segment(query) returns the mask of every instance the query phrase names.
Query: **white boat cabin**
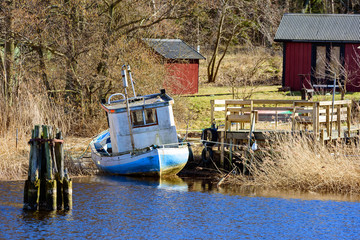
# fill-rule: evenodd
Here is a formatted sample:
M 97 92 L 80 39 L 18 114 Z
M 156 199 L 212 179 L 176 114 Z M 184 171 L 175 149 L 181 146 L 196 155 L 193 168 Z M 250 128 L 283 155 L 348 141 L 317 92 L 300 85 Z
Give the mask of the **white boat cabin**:
M 154 145 L 158 145 L 178 143 L 178 141 L 172 108 L 173 100 L 163 89 L 160 93 L 131 98 L 128 100 L 130 112 L 130 120 L 135 149 L 142 149 Z M 127 109 L 125 100 L 110 101 L 110 98 L 108 103 L 102 105 L 108 114 L 110 138 L 111 137 L 112 153 L 119 153 L 131 151 L 132 148 Z

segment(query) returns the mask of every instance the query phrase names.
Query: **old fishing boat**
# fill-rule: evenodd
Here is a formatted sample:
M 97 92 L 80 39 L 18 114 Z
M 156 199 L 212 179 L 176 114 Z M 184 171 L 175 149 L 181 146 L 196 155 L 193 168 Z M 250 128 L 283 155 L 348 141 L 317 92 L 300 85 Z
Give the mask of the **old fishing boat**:
M 184 167 L 187 162 L 189 154 L 189 150 L 187 145 L 179 142 L 176 130 L 172 109 L 173 99 L 163 90 L 159 93 L 142 96 L 136 96 L 134 86 L 131 75 L 130 67 L 123 66 L 122 71 L 122 76 L 125 94 L 119 93 L 114 94 L 109 97 L 106 103 L 101 104 L 102 108 L 106 111 L 108 117 L 109 129 L 101 133 L 90 143 L 93 162 L 101 169 L 106 172 L 123 175 L 138 175 L 155 176 L 160 177 L 164 175 L 172 175 L 176 174 Z M 128 98 L 127 89 L 127 74 L 129 76 L 133 90 L 134 97 Z

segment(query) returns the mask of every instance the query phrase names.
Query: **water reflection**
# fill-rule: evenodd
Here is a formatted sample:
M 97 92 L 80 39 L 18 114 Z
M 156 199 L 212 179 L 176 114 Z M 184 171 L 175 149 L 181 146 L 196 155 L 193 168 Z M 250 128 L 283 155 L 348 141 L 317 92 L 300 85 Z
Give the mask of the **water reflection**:
M 267 189 L 262 187 L 252 186 L 243 186 L 245 187 L 230 185 L 226 185 L 221 187 L 217 187 L 217 183 L 214 179 L 204 178 L 182 178 L 175 176 L 168 178 L 161 178 L 163 179 L 144 177 L 129 177 L 123 176 L 109 175 L 107 176 L 101 176 L 83 177 L 74 179 L 74 182 L 83 183 L 95 182 L 107 185 L 136 186 L 143 186 L 166 190 L 197 192 L 204 192 L 219 193 L 229 195 L 235 195 L 251 197 L 283 198 L 288 199 L 317 200 L 324 200 L 358 202 L 360 202 L 360 196 L 356 195 L 345 195 L 329 193 L 303 192 L 299 191 Z
M 140 177 L 132 177 L 124 176 L 110 175 L 108 176 L 102 176 L 92 177 L 80 178 L 74 181 L 79 182 L 86 182 L 90 181 L 104 184 L 115 185 L 121 184 L 123 186 L 144 186 L 153 187 L 158 189 L 162 189 L 178 191 L 187 191 L 188 187 L 187 183 L 183 181 L 180 177 L 176 176 L 167 177 L 159 179 L 160 178 Z
M 71 220 L 72 218 L 72 210 L 68 211 L 63 210 L 47 211 L 38 211 L 40 210 L 35 211 L 23 210 L 21 214 L 19 215 L 19 219 L 23 219 L 22 220 L 31 222 L 36 221 L 47 221 L 60 216 L 65 217 L 67 218 L 65 219 Z

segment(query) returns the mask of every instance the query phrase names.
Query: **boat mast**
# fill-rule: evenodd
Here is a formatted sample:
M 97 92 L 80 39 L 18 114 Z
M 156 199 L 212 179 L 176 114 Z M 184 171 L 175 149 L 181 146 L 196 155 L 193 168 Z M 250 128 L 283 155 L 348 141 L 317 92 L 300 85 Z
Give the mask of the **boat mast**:
M 132 88 L 133 90 L 133 94 L 135 98 L 136 96 L 136 92 L 135 91 L 134 84 L 135 82 L 133 80 L 131 70 L 130 65 L 127 65 L 127 69 L 129 76 Z
M 132 127 L 130 114 L 130 110 L 129 106 L 128 99 L 127 89 L 128 85 L 126 71 L 126 67 L 127 66 L 123 65 L 121 70 L 123 83 L 124 88 L 125 96 L 126 105 L 127 113 L 129 128 L 131 142 L 133 153 L 135 149 L 134 139 L 132 131 Z

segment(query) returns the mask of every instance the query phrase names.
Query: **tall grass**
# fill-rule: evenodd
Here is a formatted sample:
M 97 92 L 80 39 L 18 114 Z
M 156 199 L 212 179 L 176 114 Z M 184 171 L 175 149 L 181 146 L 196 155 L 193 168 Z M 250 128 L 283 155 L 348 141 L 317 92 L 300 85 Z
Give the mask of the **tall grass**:
M 275 140 L 258 152 L 249 155 L 247 159 L 251 164 L 249 168 L 252 178 L 241 176 L 231 180 L 246 185 L 252 185 L 270 188 L 316 192 L 327 192 L 347 194 L 360 194 L 360 152 L 357 145 L 351 144 L 339 143 L 325 146 L 319 142 L 313 141 L 310 137 L 304 136 L 279 136 Z
M 18 148 L 16 148 L 15 134 L 14 132 L 14 137 L 11 141 L 9 137 L 0 137 L 0 180 L 16 180 L 23 179 L 26 174 L 27 174 L 28 158 L 29 153 L 27 149 L 24 148 L 23 144 L 19 144 Z

